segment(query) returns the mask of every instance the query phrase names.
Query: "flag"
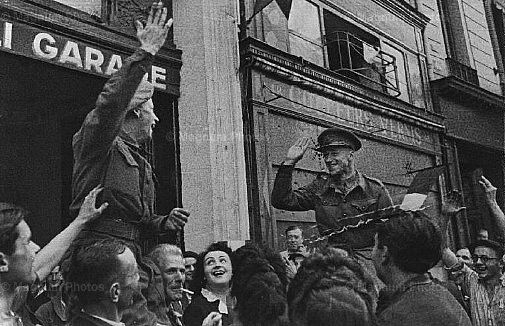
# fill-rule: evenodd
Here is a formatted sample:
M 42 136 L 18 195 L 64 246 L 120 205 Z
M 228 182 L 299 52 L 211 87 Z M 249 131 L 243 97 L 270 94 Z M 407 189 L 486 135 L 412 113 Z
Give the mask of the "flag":
M 414 179 L 410 185 L 408 189 L 407 194 L 417 193 L 422 194 L 428 194 L 433 184 L 437 181 L 439 176 L 446 170 L 446 165 L 440 165 L 421 170 L 417 173 Z
M 446 167 L 444 164 L 439 166 L 431 167 L 419 171 L 410 185 L 406 195 L 405 196 L 400 207 L 402 210 L 411 211 L 419 210 L 428 196 L 428 194 L 433 184 L 437 181 L 439 176 L 445 171 Z
M 256 0 L 254 6 L 253 13 L 249 19 L 248 18 L 248 22 L 250 22 L 254 16 L 264 9 L 269 4 L 274 1 L 274 0 Z M 286 19 L 289 19 L 289 16 L 292 4 L 292 0 L 275 0 L 276 1 L 284 15 L 285 15 Z

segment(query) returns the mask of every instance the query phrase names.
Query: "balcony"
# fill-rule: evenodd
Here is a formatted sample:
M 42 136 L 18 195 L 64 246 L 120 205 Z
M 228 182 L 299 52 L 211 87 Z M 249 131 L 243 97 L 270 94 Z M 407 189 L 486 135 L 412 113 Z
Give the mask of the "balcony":
M 368 43 L 356 35 L 343 31 L 335 31 L 325 35 L 328 53 L 330 69 L 339 74 L 355 81 L 363 85 L 379 91 L 396 97 L 400 95 L 398 80 L 398 75 L 395 57 L 385 52 L 380 49 L 378 40 L 373 44 Z
M 476 70 L 470 67 L 451 58 L 446 58 L 446 62 L 450 75 L 455 77 L 468 83 L 479 87 L 479 82 L 477 72 Z

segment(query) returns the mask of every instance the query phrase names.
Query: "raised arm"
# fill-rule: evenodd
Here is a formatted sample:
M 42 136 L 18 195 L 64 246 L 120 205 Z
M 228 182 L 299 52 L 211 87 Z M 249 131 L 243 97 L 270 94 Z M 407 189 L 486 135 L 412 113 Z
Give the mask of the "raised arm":
M 447 268 L 456 269 L 462 267 L 458 265 L 459 261 L 454 253 L 447 245 L 446 237 L 447 233 L 447 229 L 449 221 L 452 216 L 456 216 L 459 212 L 465 209 L 462 205 L 462 198 L 460 193 L 456 192 L 452 192 L 447 198 L 442 205 L 441 213 L 439 221 L 439 227 L 443 237 L 442 260 Z
M 78 135 L 80 141 L 82 155 L 101 155 L 109 149 L 119 132 L 128 111 L 133 108 L 131 101 L 142 80 L 150 69 L 156 54 L 165 42 L 169 30 L 172 25 L 172 19 L 167 19 L 167 10 L 161 2 L 153 4 L 145 27 L 138 21 L 136 22 L 137 36 L 140 43 L 139 49 L 129 57 L 125 61 L 121 68 L 106 83 L 96 102 L 95 108 L 86 118 Z
M 271 203 L 275 208 L 296 211 L 301 211 L 314 209 L 314 206 L 311 192 L 307 189 L 301 188 L 298 190 L 292 190 L 292 175 L 294 167 L 298 161 L 302 159 L 310 144 L 310 138 L 302 138 L 297 141 L 288 151 L 282 165 L 280 166 L 275 179 L 271 197 Z
M 495 221 L 499 236 L 501 242 L 505 241 L 505 215 L 499 206 L 496 200 L 496 194 L 497 188 L 492 185 L 489 180 L 488 181 L 483 175 L 479 181 L 478 181 L 484 191 L 485 195 L 486 202 Z
M 84 227 L 86 223 L 95 219 L 107 208 L 108 203 L 104 203 L 98 208 L 95 207 L 97 195 L 104 189 L 97 186 L 86 197 L 82 205 L 78 216 L 69 225 L 36 254 L 33 266 L 34 271 L 40 280 L 44 280 L 61 260 L 73 241 Z

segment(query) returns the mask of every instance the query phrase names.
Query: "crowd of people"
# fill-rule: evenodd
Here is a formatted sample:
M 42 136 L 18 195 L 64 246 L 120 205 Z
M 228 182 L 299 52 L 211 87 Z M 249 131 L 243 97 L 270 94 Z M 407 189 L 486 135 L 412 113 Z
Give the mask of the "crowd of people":
M 31 231 L 26 219 L 28 212 L 13 204 L 0 202 L 0 326 L 64 325 L 75 326 L 216 326 L 444 325 L 505 326 L 505 289 L 504 262 L 505 216 L 496 201 L 496 188 L 483 176 L 480 182 L 499 237 L 493 241 L 487 232 L 481 232 L 474 243 L 455 252 L 448 248 L 446 237 L 449 220 L 463 209 L 458 194 L 449 196 L 443 204 L 440 216 L 429 216 L 422 210 L 404 210 L 394 206 L 388 191 L 381 182 L 356 170 L 353 155 L 362 147 L 361 139 L 345 129 L 331 128 L 321 132 L 314 150 L 320 152 L 328 170 L 308 185 L 292 189 L 293 168 L 311 146 L 309 138 L 302 138 L 290 148 L 278 171 L 272 193 L 272 206 L 293 211 L 313 210 L 324 247 L 307 248 L 301 226 L 293 225 L 286 229 L 286 250 L 279 253 L 250 242 L 232 252 L 226 241 L 212 243 L 203 252 L 184 251 L 176 245 L 164 243 L 153 246 L 151 238 L 166 233 L 174 238 L 189 220 L 189 211 L 176 207 L 167 215 L 156 215 L 154 209 L 155 195 L 152 169 L 142 145 L 151 139 L 154 126 L 158 120 L 153 110 L 153 87 L 145 78 L 172 25 L 163 3 L 153 3 L 147 21 L 135 23 L 140 47 L 106 83 L 92 110 L 73 139 L 74 161 L 71 213 L 75 220 L 42 249 L 31 241 Z M 441 262 L 446 266 L 448 280 L 438 280 L 429 271 Z M 366 223 L 358 219 L 362 214 L 368 214 Z M 379 219 L 369 218 L 376 212 L 381 212 Z

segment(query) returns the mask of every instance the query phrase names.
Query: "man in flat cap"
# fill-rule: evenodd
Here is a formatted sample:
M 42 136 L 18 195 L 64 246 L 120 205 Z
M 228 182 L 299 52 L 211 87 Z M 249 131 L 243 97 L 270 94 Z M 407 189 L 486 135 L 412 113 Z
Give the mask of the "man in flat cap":
M 327 168 L 327 172 L 320 175 L 310 184 L 294 190 L 292 188 L 292 175 L 295 164 L 303 157 L 311 142 L 310 138 L 302 138 L 289 149 L 285 159 L 279 168 L 272 193 L 272 205 L 277 208 L 292 211 L 301 211 L 314 210 L 320 234 L 328 234 L 328 230 L 335 228 L 338 220 L 377 210 L 392 205 L 392 201 L 388 192 L 384 186 L 379 180 L 366 176 L 355 169 L 354 160 L 354 153 L 362 147 L 361 141 L 352 132 L 338 128 L 331 128 L 324 131 L 319 135 L 317 151 L 321 153 Z M 337 235 L 329 237 L 329 245 L 336 247 L 354 250 L 358 249 L 371 248 L 374 242 L 374 229 L 371 225 L 356 229 L 352 229 Z
M 174 208 L 169 215 L 159 216 L 154 212 L 155 190 L 151 166 L 142 145 L 150 140 L 158 118 L 153 111 L 154 107 L 152 99 L 153 87 L 147 80 L 147 73 L 151 68 L 155 56 L 164 44 L 173 21 L 167 17 L 167 10 L 161 1 L 153 4 L 146 24 L 136 21 L 137 37 L 141 45 L 123 64 L 121 68 L 106 83 L 96 102 L 96 106 L 87 116 L 80 129 L 74 136 L 73 142 L 74 160 L 72 191 L 73 199 L 70 208 L 71 215 L 75 216 L 87 193 L 97 184 L 101 184 L 104 189 L 99 202 L 108 202 L 109 206 L 102 216 L 83 231 L 80 238 L 92 239 L 115 238 L 125 241 L 136 257 L 140 269 L 140 278 L 141 289 L 145 289 L 148 283 L 152 286 L 153 265 L 142 259 L 142 253 L 147 251 L 146 242 L 161 233 L 179 231 L 186 223 L 190 213 L 180 208 Z M 154 325 L 153 314 L 147 313 L 145 300 L 139 293 L 134 299 L 131 315 L 127 311 L 123 319 L 127 324 L 144 325 Z

